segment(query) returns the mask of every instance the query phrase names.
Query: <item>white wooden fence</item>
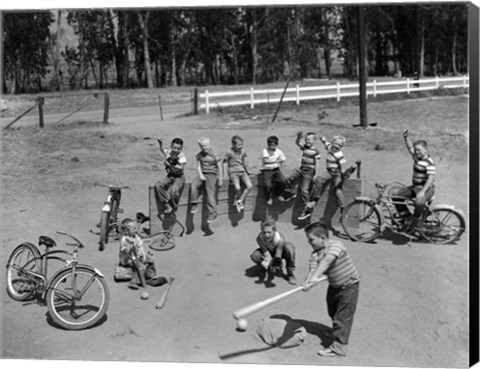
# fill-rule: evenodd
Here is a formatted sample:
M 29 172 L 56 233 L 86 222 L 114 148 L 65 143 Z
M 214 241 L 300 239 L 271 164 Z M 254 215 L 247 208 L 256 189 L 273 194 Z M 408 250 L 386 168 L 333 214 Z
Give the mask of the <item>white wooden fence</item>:
M 210 109 L 229 106 L 250 105 L 251 110 L 258 104 L 279 102 L 284 89 L 265 89 L 255 90 L 252 86 L 249 90 L 222 92 L 210 92 L 207 90 L 199 95 L 200 105 L 200 109 L 204 109 L 209 115 Z M 469 88 L 469 77 L 465 75 L 458 77 L 419 79 L 412 79 L 408 78 L 396 81 L 377 82 L 376 80 L 367 83 L 367 96 L 370 95 L 374 97 L 380 94 L 399 93 L 432 90 L 442 88 Z M 294 87 L 290 87 L 286 91 L 283 101 L 294 101 L 299 106 L 301 101 L 335 98 L 338 102 L 343 97 L 359 96 L 359 83 L 347 84 L 340 84 L 338 81 L 335 85 L 321 86 L 300 87 L 298 84 Z

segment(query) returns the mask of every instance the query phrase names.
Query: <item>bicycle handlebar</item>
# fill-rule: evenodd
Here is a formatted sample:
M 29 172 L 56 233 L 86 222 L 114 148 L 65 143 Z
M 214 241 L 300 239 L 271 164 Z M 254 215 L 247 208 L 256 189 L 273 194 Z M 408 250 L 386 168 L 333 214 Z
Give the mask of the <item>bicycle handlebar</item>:
M 57 231 L 57 234 L 63 235 L 68 237 L 75 241 L 77 244 L 72 244 L 66 243 L 66 245 L 73 246 L 77 246 L 78 243 L 78 245 L 79 248 L 84 248 L 84 246 L 81 241 L 80 242 L 77 238 L 70 234 L 66 232 L 61 231 Z

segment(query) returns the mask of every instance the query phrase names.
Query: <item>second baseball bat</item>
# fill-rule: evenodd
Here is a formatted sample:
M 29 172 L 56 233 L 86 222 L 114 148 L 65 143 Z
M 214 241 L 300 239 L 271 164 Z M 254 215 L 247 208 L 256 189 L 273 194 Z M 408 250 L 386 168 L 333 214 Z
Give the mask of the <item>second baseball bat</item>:
M 162 309 L 166 301 L 167 296 L 170 288 L 174 280 L 174 278 L 172 277 L 170 277 L 169 282 L 166 288 L 166 289 L 160 298 L 156 306 L 156 309 Z
M 266 307 L 275 303 L 285 298 L 302 290 L 304 287 L 303 285 L 294 288 L 290 290 L 274 296 L 253 304 L 247 306 L 237 310 L 233 312 L 234 318 L 238 320 L 247 316 Z M 324 275 L 315 285 L 327 279 Z

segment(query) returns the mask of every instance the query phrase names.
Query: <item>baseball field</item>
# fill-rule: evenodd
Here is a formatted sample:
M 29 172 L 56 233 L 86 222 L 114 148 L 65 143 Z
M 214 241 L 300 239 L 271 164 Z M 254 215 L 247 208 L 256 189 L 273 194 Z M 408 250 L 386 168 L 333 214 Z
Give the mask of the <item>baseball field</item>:
M 96 266 L 104 273 L 110 290 L 110 302 L 106 319 L 97 326 L 83 331 L 67 331 L 56 327 L 48 316 L 46 306 L 35 302 L 25 303 L 13 301 L 5 292 L 5 269 L 0 273 L 2 285 L 1 356 L 5 359 L 23 359 L 179 362 L 184 363 L 264 364 L 423 367 L 468 367 L 469 339 L 469 228 L 456 244 L 434 245 L 390 233 L 370 244 L 343 240 L 361 275 L 360 296 L 350 339 L 348 356 L 341 358 L 321 358 L 316 354 L 322 343 L 322 332 L 331 325 L 325 302 L 326 284 L 295 294 L 248 317 L 249 326 L 245 332 L 237 331 L 232 311 L 291 289 L 285 279 L 275 278 L 273 287 L 255 283 L 257 277 L 249 256 L 256 247 L 255 238 L 259 231 L 259 223 L 245 218 L 235 227 L 212 223 L 212 234 L 206 235 L 197 226 L 193 232 L 176 239 L 176 247 L 168 251 L 154 251 L 157 274 L 175 278 L 163 310 L 154 307 L 166 287 L 148 287 L 149 300 L 140 299 L 141 292 L 128 289 L 126 283 L 115 283 L 113 279 L 114 266 L 118 259 L 118 242 L 110 241 L 103 252 L 98 251 L 98 236 L 89 231 L 95 230 L 106 193 L 105 189 L 92 186 L 96 182 L 128 185 L 132 189 L 123 192 L 121 217 L 135 217 L 136 212 L 149 212 L 148 187 L 165 175 L 158 147 L 150 145 L 143 137 L 183 138 L 187 160 L 186 175 L 189 182 L 195 174 L 195 155 L 198 151 L 197 138 L 209 137 L 215 151 L 222 153 L 229 149 L 231 136 L 237 134 L 243 137 L 253 173 L 258 173 L 261 152 L 269 135 L 276 134 L 280 140 L 279 148 L 285 153 L 287 174 L 299 164 L 300 152 L 294 143 L 297 131 L 311 131 L 327 137 L 342 135 L 346 137 L 344 153 L 348 163 L 362 160 L 363 196 L 373 195 L 375 182 L 411 181 L 412 162 L 404 146 L 402 132 L 407 128 L 413 139 L 426 139 L 437 169 L 435 202 L 455 205 L 469 218 L 469 174 L 468 95 L 458 95 L 382 102 L 368 101 L 368 120 L 378 125 L 366 129 L 358 128 L 358 104 L 320 106 L 311 104 L 298 109 L 281 110 L 275 123 L 266 124 L 265 112 L 221 113 L 171 118 L 161 121 L 150 116 L 115 118 L 109 124 L 71 119 L 59 125 L 40 128 L 18 124 L 2 133 L 1 264 L 5 267 L 8 256 L 15 246 L 25 241 L 36 243 L 39 235 L 50 235 L 62 246 L 62 239 L 54 232 L 65 231 L 76 235 L 87 247 L 80 252 L 80 262 Z M 297 322 L 306 328 L 307 338 L 301 346 L 286 349 L 268 347 L 257 335 L 256 327 L 267 317 Z M 296 278 L 302 283 L 306 275 L 311 247 L 307 244 L 304 231 L 287 222 L 279 222 L 279 231 L 296 246 Z

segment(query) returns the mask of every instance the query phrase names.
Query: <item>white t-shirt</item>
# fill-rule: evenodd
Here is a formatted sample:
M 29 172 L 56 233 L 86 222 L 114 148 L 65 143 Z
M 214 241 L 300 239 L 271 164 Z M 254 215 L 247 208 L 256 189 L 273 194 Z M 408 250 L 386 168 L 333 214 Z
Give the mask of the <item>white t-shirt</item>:
M 276 163 L 275 161 L 285 161 L 286 159 L 285 155 L 283 153 L 280 149 L 276 148 L 273 152 L 270 151 L 266 148 L 264 148 L 262 154 L 262 169 L 267 170 L 271 170 L 280 167 L 280 163 Z

